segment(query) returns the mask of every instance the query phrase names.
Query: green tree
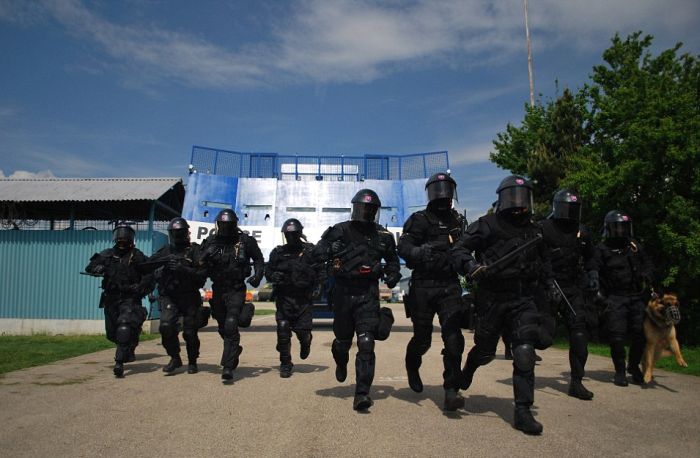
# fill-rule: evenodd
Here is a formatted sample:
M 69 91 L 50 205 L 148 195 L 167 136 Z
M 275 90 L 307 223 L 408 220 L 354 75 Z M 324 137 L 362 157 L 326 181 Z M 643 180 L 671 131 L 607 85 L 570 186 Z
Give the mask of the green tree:
M 604 63 L 594 67 L 588 83 L 574 94 L 567 90 L 556 100 L 526 110 L 521 127 L 508 125 L 505 132 L 498 135 L 491 158 L 499 166 L 528 176 L 538 181 L 537 210 L 544 208 L 554 191 L 560 187 L 576 189 L 585 199 L 584 222 L 594 229 L 600 228 L 605 212 L 615 208 L 631 213 L 637 234 L 656 262 L 658 276 L 666 289 L 678 292 L 685 307 L 685 318 L 679 327 L 685 341 L 700 342 L 700 178 L 698 171 L 700 123 L 700 68 L 697 57 L 680 53 L 681 43 L 654 56 L 651 52 L 652 37 L 637 32 L 623 39 L 616 35 L 603 55 Z

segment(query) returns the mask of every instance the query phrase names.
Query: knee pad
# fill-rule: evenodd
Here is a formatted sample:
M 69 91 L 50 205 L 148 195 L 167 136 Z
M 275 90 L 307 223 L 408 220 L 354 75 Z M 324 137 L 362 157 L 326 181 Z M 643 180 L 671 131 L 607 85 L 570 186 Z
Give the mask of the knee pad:
M 352 342 L 350 341 L 334 339 L 331 349 L 334 360 L 338 362 L 344 362 L 346 363 L 348 359 L 348 355 Z
M 125 324 L 120 324 L 117 328 L 116 332 L 115 339 L 118 344 L 129 344 L 131 340 L 131 336 L 132 332 L 130 327 Z
M 369 333 L 364 333 L 359 335 L 357 340 L 358 352 L 361 353 L 370 353 L 374 352 L 375 342 L 374 337 Z
M 424 355 L 430 349 L 431 345 L 431 340 L 430 336 L 425 336 L 419 335 L 415 335 L 410 341 L 408 346 L 409 352 L 414 353 L 420 356 Z
M 516 346 L 513 350 L 513 363 L 517 369 L 527 372 L 533 370 L 535 366 L 536 360 L 535 348 L 529 344 L 521 344 Z
M 239 327 L 246 328 L 250 326 L 255 310 L 254 304 L 250 302 L 246 302 L 242 307 L 240 312 L 239 319 Z
M 225 335 L 230 336 L 231 336 L 235 333 L 238 326 L 238 322 L 235 316 L 229 316 L 225 319 L 224 326 L 224 331 Z
M 183 337 L 186 341 L 192 339 L 194 339 L 197 335 L 197 329 L 195 328 L 190 328 L 188 327 L 183 330 Z
M 159 331 L 162 337 L 166 338 L 171 337 L 177 333 L 176 328 L 171 321 L 161 321 L 159 327 Z
M 464 350 L 464 338 L 461 332 L 455 332 L 446 337 L 445 342 L 444 342 L 447 353 L 456 356 L 458 356 L 462 354 Z
M 277 323 L 277 331 L 278 341 L 283 342 L 289 342 L 291 339 L 291 330 L 289 321 L 282 320 Z

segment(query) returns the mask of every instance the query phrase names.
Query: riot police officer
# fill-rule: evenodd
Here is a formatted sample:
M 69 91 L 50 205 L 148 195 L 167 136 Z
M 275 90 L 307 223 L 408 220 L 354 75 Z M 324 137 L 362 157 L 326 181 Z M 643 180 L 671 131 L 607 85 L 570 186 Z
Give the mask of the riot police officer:
M 147 315 L 140 302 L 152 289 L 152 275 L 143 274 L 138 266 L 146 260 L 144 254 L 136 248 L 134 243 L 135 233 L 134 229 L 124 222 L 117 224 L 113 232 L 114 247 L 92 255 L 85 271 L 90 274 L 102 277 L 102 293 L 99 306 L 104 309 L 106 334 L 108 339 L 117 345 L 114 359 L 115 363 L 113 370 L 115 376 L 121 378 L 124 373 L 124 363 L 135 361 L 135 349 L 138 345 L 143 322 Z
M 457 273 L 450 262 L 450 250 L 462 235 L 464 220 L 452 207 L 456 192 L 456 181 L 446 173 L 436 173 L 428 179 L 425 187 L 429 203 L 426 209 L 413 213 L 406 222 L 398 246 L 398 253 L 413 271 L 408 295 L 404 299 L 405 309 L 413 324 L 413 335 L 407 346 L 405 361 L 409 385 L 414 392 L 422 392 L 423 386 L 419 371 L 423 356 L 431 346 L 433 319 L 438 314 L 444 347 L 442 351 L 444 370 L 443 374 L 445 395 L 444 410 L 453 411 L 464 406 L 464 400 L 458 393 L 461 377 L 461 367 L 464 339 L 461 330 L 462 307 L 461 302 L 461 288 Z
M 277 349 L 280 355 L 280 377 L 285 378 L 291 376 L 293 367 L 291 355 L 291 340 L 292 330 L 296 335 L 300 344 L 300 359 L 306 359 L 310 352 L 312 336 L 312 295 L 318 285 L 319 275 L 312 260 L 312 251 L 315 245 L 307 242 L 303 232 L 303 226 L 299 220 L 292 218 L 285 221 L 282 226 L 281 231 L 284 235 L 286 243 L 273 249 L 266 267 L 266 277 L 268 281 L 274 284 L 274 292 L 276 305 L 277 339 Z
M 540 309 L 553 318 L 559 312 L 565 319 L 569 334 L 569 359 L 571 371 L 571 378 L 568 395 L 587 401 L 593 398 L 593 394 L 583 386 L 582 381 L 588 354 L 587 311 L 581 286 L 584 263 L 589 262 L 592 257 L 594 248 L 588 230 L 580 224 L 581 216 L 581 200 L 577 194 L 563 188 L 554 195 L 551 216 L 540 222 L 545 242 L 549 248 L 552 270 L 555 278 L 563 293 L 561 301 L 553 305 L 545 298 L 546 294 L 538 294 Z
M 381 204 L 378 194 L 370 189 L 360 189 L 353 198 L 351 220 L 334 225 L 324 232 L 314 251 L 314 257 L 322 261 L 330 261 L 329 273 L 336 281 L 330 296 L 334 312 L 333 329 L 335 336 L 332 346 L 332 354 L 336 364 L 335 378 L 342 383 L 346 378 L 349 355 L 354 333 L 356 333 L 358 351 L 355 359 L 356 385 L 353 409 L 360 411 L 367 410 L 373 403 L 369 395 L 375 368 L 375 339 L 383 339 L 389 336 L 384 320 L 386 316 L 380 312 L 378 282 L 382 277 L 388 287 L 393 288 L 401 278 L 399 261 L 393 236 L 376 222 Z M 384 267 L 381 263 L 382 259 L 387 263 Z
M 216 216 L 216 233 L 206 238 L 201 249 L 200 264 L 206 266 L 207 272 L 212 281 L 211 313 L 218 324 L 218 331 L 223 340 L 223 351 L 221 360 L 223 380 L 232 380 L 233 371 L 238 365 L 241 352 L 239 325 L 250 319 L 248 309 L 245 305 L 246 281 L 253 287 L 258 287 L 264 274 L 264 260 L 256 240 L 238 228 L 238 218 L 232 209 L 224 209 Z M 252 259 L 254 271 L 252 276 L 250 264 Z
M 607 328 L 611 354 L 615 369 L 614 384 L 620 386 L 628 386 L 625 371 L 625 352 L 624 339 L 628 333 L 631 339 L 627 369 L 636 384 L 643 384 L 643 375 L 639 367 L 645 343 L 643 324 L 645 307 L 644 294 L 653 284 L 653 266 L 647 257 L 640 243 L 633 238 L 632 220 L 628 214 L 618 210 L 612 210 L 604 217 L 604 240 L 596 246 L 594 255 L 589 265 L 589 282 L 591 290 L 600 287 L 600 295 L 605 308 L 603 317 Z
M 182 317 L 182 329 L 187 351 L 188 363 L 187 373 L 193 374 L 198 372 L 197 362 L 200 344 L 198 333 L 199 327 L 207 324 L 201 320 L 206 313 L 202 309 L 202 301 L 199 289 L 203 286 L 206 280 L 206 270 L 198 265 L 199 245 L 190 241 L 189 225 L 184 218 L 176 217 L 168 224 L 169 243 L 153 255 L 146 264 L 155 270 L 155 275 L 158 287 L 158 302 L 161 313 L 159 330 L 162 340 L 162 344 L 171 359 L 162 371 L 169 375 L 182 365 L 180 354 L 180 342 L 178 336 L 180 329 L 179 317 Z
M 465 273 L 478 284 L 476 301 L 479 320 L 474 336 L 475 346 L 470 350 L 463 371 L 462 389 L 468 389 L 478 367 L 489 363 L 494 359 L 499 337 L 504 329 L 510 332 L 513 345 L 513 386 L 515 402 L 514 427 L 528 434 L 538 434 L 542 432 L 542 425 L 534 419 L 530 409 L 534 401 L 534 388 L 535 348 L 543 349 L 552 344 L 552 337 L 543 326 L 534 299 L 537 283 L 542 280 L 551 286 L 550 295 L 555 296 L 554 287 L 551 283 L 551 269 L 545 247 L 541 242 L 541 229 L 531 220 L 533 203 L 532 196 L 532 186 L 524 177 L 510 176 L 503 180 L 497 190 L 498 202 L 495 214 L 488 214 L 471 224 L 453 252 L 455 265 L 458 271 Z

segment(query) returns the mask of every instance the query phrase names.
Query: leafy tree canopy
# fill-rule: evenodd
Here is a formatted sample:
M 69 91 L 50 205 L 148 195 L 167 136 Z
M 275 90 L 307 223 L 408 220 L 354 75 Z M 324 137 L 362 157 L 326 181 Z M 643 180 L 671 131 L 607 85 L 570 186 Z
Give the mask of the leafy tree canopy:
M 521 126 L 508 124 L 504 132 L 498 134 L 490 159 L 499 166 L 536 180 L 536 212 L 541 216 L 548 214 L 552 195 L 562 187 L 576 190 L 584 198 L 584 222 L 595 231 L 601 227 L 604 214 L 611 209 L 620 209 L 632 215 L 636 235 L 645 245 L 655 261 L 660 282 L 665 288 L 679 293 L 686 308 L 686 319 L 681 323 L 685 340 L 700 341 L 700 177 L 698 172 L 700 123 L 700 67 L 697 56 L 681 53 L 682 43 L 653 56 L 650 50 L 653 38 L 637 32 L 624 39 L 617 35 L 603 55 L 604 63 L 594 67 L 588 83 L 575 92 L 566 88 L 558 98 L 526 108 Z

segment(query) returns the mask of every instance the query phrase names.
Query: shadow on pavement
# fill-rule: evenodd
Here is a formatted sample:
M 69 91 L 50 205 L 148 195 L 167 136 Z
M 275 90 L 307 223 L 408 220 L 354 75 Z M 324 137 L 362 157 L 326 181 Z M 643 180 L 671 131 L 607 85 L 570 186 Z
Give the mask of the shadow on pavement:
M 124 372 L 125 376 L 128 376 L 134 374 L 148 373 L 156 371 L 161 369 L 162 365 L 153 363 L 139 363 L 137 359 L 137 362 L 132 363 L 128 363 L 124 365 Z M 111 370 L 114 365 L 109 365 L 111 366 L 106 366 Z
M 356 385 L 351 384 L 349 385 L 344 385 L 318 390 L 315 393 L 320 396 L 333 397 L 352 400 L 355 394 L 354 390 Z M 394 387 L 385 385 L 377 385 L 371 387 L 370 396 L 374 401 L 388 398 L 395 391 Z
M 294 364 L 293 372 L 306 374 L 309 373 L 321 372 L 327 370 L 328 366 L 317 365 L 309 364 Z
M 257 377 L 272 370 L 272 368 L 268 367 L 237 367 L 233 372 L 233 378 L 230 380 L 223 383 L 228 384 L 232 384 L 238 381 L 246 379 L 251 378 Z M 217 368 L 217 373 L 220 373 L 220 369 Z
M 392 396 L 400 400 L 418 405 L 422 401 L 429 401 L 435 404 L 436 407 L 441 410 L 444 416 L 451 419 L 459 419 L 469 414 L 463 408 L 456 411 L 448 412 L 443 409 L 444 397 L 444 390 L 442 385 L 435 385 L 433 386 L 424 386 L 422 393 L 416 393 L 408 387 L 397 389 L 392 393 Z
M 150 360 L 156 358 L 167 356 L 166 354 L 148 353 L 141 354 L 137 352 L 136 352 L 135 356 L 136 362 L 141 361 L 145 361 Z
M 512 398 L 506 398 L 492 397 L 481 395 L 467 395 L 464 410 L 470 414 L 484 416 L 492 416 L 488 413 L 492 413 L 501 418 L 508 424 L 512 424 L 513 420 L 514 404 Z M 533 415 L 538 415 L 534 406 L 532 409 Z

